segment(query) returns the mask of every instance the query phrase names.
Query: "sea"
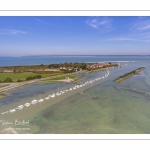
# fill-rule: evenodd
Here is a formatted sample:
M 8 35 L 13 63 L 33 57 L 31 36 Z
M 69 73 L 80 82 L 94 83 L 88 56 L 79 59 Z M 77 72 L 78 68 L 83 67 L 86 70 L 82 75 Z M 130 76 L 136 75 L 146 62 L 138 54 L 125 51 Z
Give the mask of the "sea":
M 5 112 L 31 101 L 34 99 L 39 99 L 44 98 L 53 93 L 71 88 L 76 85 L 83 84 L 88 81 L 104 76 L 106 72 L 105 70 L 101 71 L 90 72 L 83 74 L 76 74 L 80 79 L 79 81 L 67 83 L 61 82 L 55 82 L 38 84 L 36 83 L 13 90 L 9 91 L 10 96 L 0 99 L 0 134 L 150 134 L 150 128 L 149 126 L 150 122 L 150 56 L 33 56 L 27 57 L 0 57 L 0 66 L 36 65 L 57 63 L 74 62 L 98 62 L 102 63 L 109 62 L 119 63 L 122 67 L 110 69 L 109 77 L 99 80 L 80 88 L 68 92 L 37 104 L 26 107 L 13 113 L 1 114 L 3 112 Z M 116 78 L 124 74 L 139 68 L 140 67 L 146 67 L 140 73 L 132 76 L 120 83 L 113 82 Z

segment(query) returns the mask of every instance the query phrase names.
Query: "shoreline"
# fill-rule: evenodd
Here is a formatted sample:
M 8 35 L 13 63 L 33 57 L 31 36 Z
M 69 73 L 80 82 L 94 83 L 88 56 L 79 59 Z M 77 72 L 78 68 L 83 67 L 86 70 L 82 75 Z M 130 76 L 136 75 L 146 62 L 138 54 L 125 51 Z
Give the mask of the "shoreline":
M 74 81 L 75 80 L 71 79 L 67 80 L 69 79 L 65 80 L 67 79 L 61 80 L 50 80 L 52 81 L 48 80 L 50 81 L 44 81 L 48 79 L 42 78 L 42 81 L 36 81 L 21 83 L 17 83 L 19 82 L 13 83 L 9 83 L 9 85 L 7 82 L 7 85 L 0 88 L 0 98 L 4 98 L 12 95 L 8 93 L 10 92 L 8 91 L 15 90 L 16 90 L 23 87 L 36 83 L 39 84 L 49 83 L 56 82 L 60 82 L 73 83 Z M 77 80 L 79 79 L 78 77 L 75 81 L 76 82 L 81 80 Z M 15 83 L 16 84 L 18 85 L 16 85 L 14 86 Z M 7 94 L 5 93 L 8 92 Z M 13 84 L 12 86 L 11 84 L 12 84 Z
M 50 106 L 67 98 L 75 94 L 82 94 L 82 90 L 83 91 L 87 89 L 97 85 L 106 81 L 110 78 L 105 74 L 104 76 L 107 76 L 104 78 L 99 77 L 103 80 L 98 80 L 98 78 L 92 79 L 94 80 L 89 80 L 90 83 L 93 83 L 91 84 L 87 83 L 89 84 L 87 86 L 83 86 L 74 90 L 68 90 L 68 92 L 61 95 L 62 96 L 57 96 L 53 98 L 51 98 L 48 100 L 44 100 L 44 102 L 42 103 L 37 103 L 35 108 L 35 105 L 31 105 L 31 107 L 27 107 L 24 109 L 20 111 L 19 110 L 19 115 L 17 112 L 13 113 L 11 113 L 12 118 L 16 116 L 16 114 L 18 119 L 22 117 L 22 114 L 24 117 L 28 117 L 32 116 L 40 110 L 42 110 Z M 18 106 L 16 105 L 23 105 L 23 103 L 26 103 L 32 100 L 32 98 L 28 98 L 30 97 L 26 98 L 23 98 L 22 101 L 16 102 L 18 103 L 12 103 L 11 105 L 5 106 L 7 107 L 8 110 L 13 108 L 16 107 Z M 53 91 L 49 91 L 43 94 L 42 93 L 42 98 L 43 98 L 52 93 L 57 92 L 56 90 L 51 90 Z M 78 85 L 79 86 L 78 84 L 74 84 L 74 82 L 71 86 L 67 86 L 67 89 L 71 89 L 70 88 Z M 8 117 L 11 115 L 5 114 L 4 117 L 7 116 L 5 117 L 9 116 Z M 35 99 L 38 99 L 38 95 L 36 95 Z M 5 110 L 6 108 L 4 108 L 2 109 L 5 111 L 7 110 Z M 24 116 L 24 114 L 25 114 L 27 115 Z M 25 111 L 29 110 L 28 111 L 28 112 Z M 34 112 L 33 110 L 34 108 Z M 97 82 L 94 82 L 95 81 Z M 65 88 L 66 90 L 66 87 Z
M 47 83 L 56 82 L 62 82 L 71 83 L 80 81 L 81 79 L 77 77 L 76 77 L 75 81 L 74 79 L 70 79 L 73 81 L 69 82 L 67 82 L 69 81 L 64 79 L 62 80 L 51 80 L 48 79 L 52 79 L 57 77 L 61 77 L 69 75 L 73 75 L 75 76 L 77 74 L 81 74 L 92 73 L 106 70 L 107 69 L 111 69 L 115 67 L 109 67 L 105 68 L 101 68 L 89 71 L 85 70 L 77 72 L 65 74 L 59 75 L 48 77 L 43 78 L 39 79 L 29 80 L 31 81 L 20 82 L 6 83 L 2 83 L 3 85 L 3 87 L 0 87 L 0 98 L 5 98 L 3 97 L 12 96 L 8 94 L 10 93 L 6 94 L 5 93 L 5 92 L 9 92 L 9 91 L 18 89 L 23 87 L 26 86 L 36 83 L 39 84 Z M 48 81 L 45 80 L 50 80 Z

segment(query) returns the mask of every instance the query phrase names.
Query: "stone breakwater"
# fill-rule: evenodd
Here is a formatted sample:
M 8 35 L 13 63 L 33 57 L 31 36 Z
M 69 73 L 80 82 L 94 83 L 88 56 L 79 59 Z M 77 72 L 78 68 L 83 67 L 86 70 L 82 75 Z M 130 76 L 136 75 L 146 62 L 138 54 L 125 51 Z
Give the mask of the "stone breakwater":
M 125 74 L 121 76 L 120 76 L 113 81 L 117 82 L 121 82 L 130 77 L 133 75 L 137 74 L 144 69 L 145 69 L 145 67 L 141 67 L 137 69 Z

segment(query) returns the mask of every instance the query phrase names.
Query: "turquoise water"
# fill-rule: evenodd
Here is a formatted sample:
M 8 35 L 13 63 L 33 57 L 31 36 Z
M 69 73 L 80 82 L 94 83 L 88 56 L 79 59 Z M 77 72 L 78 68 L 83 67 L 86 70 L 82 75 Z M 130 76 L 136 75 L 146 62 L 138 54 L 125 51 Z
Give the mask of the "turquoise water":
M 29 56 L 31 57 L 27 56 L 29 57 L 0 57 L 0 66 L 15 66 L 28 65 L 32 65 L 49 64 L 57 63 L 74 62 L 98 62 L 121 61 L 142 61 L 149 60 L 150 58 L 149 56 Z
M 72 91 L 58 97 L 43 102 L 43 103 L 30 106 L 29 108 L 25 108 L 12 114 L 1 115 L 0 120 L 7 120 L 14 121 L 15 119 L 24 120 L 22 119 L 29 120 L 29 130 L 18 130 L 14 133 L 26 133 L 39 134 L 37 133 L 50 134 L 150 134 L 150 129 L 149 127 L 150 121 L 150 65 L 149 60 L 144 58 L 135 61 L 137 62 L 122 62 L 121 65 L 128 64 L 128 65 L 121 68 L 116 68 L 111 70 L 109 75 L 106 79 L 98 81 L 77 90 Z M 17 106 L 26 102 L 31 101 L 34 96 L 37 100 L 40 94 L 43 98 L 52 93 L 58 91 L 58 87 L 62 89 L 68 88 L 73 86 L 78 83 L 74 83 L 69 84 L 65 83 L 54 83 L 52 84 L 41 84 L 39 85 L 35 84 L 16 90 L 10 92 L 14 95 L 13 96 L 1 99 L 0 112 Z M 121 83 L 115 83 L 113 80 L 117 77 L 140 67 L 144 67 L 147 68 L 139 74 L 131 77 Z M 88 80 L 94 79 L 105 74 L 103 71 L 101 72 L 89 73 L 81 75 L 82 80 L 79 83 L 82 83 Z M 0 125 L 0 133 L 12 133 L 11 127 L 5 127 Z M 22 128 L 22 125 L 16 127 Z

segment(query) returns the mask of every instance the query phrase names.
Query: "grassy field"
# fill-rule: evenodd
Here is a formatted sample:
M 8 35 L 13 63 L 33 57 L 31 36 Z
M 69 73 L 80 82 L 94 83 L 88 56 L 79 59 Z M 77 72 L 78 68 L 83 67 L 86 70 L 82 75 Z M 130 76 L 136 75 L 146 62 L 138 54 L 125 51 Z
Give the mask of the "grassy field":
M 18 80 L 26 80 L 26 78 L 30 76 L 41 75 L 43 77 L 50 77 L 51 76 L 63 74 L 62 72 L 56 72 L 58 73 L 54 72 L 47 74 L 41 74 L 29 72 L 25 72 L 21 73 L 0 73 L 0 80 L 3 81 L 8 77 L 10 77 L 14 83 L 15 82 Z

